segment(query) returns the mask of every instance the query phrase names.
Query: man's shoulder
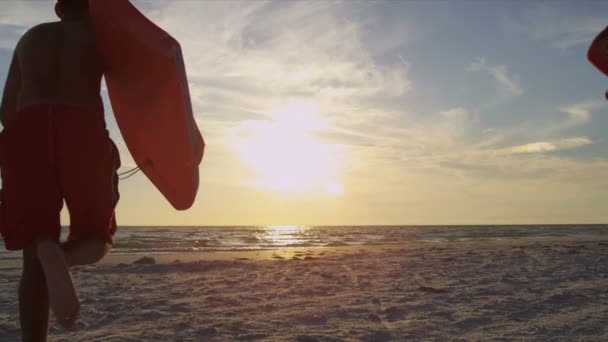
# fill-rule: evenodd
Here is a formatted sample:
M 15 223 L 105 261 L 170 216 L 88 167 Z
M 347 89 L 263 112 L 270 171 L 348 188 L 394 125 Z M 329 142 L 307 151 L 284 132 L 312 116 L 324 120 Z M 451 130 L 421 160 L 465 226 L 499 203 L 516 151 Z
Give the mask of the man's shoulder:
M 42 23 L 34 26 L 27 30 L 18 41 L 17 48 L 18 50 L 22 45 L 26 44 L 33 39 L 39 38 L 43 38 L 49 34 L 56 32 L 59 27 L 60 29 L 61 22 L 48 22 L 46 23 Z
M 35 35 L 50 31 L 54 31 L 61 27 L 61 22 L 57 21 L 55 22 L 48 22 L 39 24 L 32 27 L 22 36 L 24 37 L 30 35 Z

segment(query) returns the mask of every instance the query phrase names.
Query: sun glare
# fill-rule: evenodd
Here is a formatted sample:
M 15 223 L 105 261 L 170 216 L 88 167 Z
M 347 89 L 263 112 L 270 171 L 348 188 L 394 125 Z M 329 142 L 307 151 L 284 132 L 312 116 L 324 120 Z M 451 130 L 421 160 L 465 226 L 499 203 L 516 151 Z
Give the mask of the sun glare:
M 301 242 L 302 238 L 305 234 L 308 228 L 304 226 L 288 225 L 280 225 L 276 226 L 267 226 L 262 237 L 262 238 L 274 244 L 286 245 L 291 244 L 296 244 Z
M 325 185 L 325 190 L 327 194 L 335 196 L 339 196 L 343 195 L 345 191 L 343 186 L 341 184 L 335 183 L 329 183 Z
M 239 135 L 236 144 L 243 162 L 251 168 L 254 174 L 254 178 L 250 185 L 275 191 L 286 192 L 317 192 L 335 196 L 343 195 L 344 189 L 338 179 L 339 150 L 334 146 L 322 143 L 314 136 L 314 132 L 330 127 L 327 121 L 321 117 L 319 106 L 316 102 L 305 101 L 289 102 L 275 110 L 267 112 L 268 120 L 247 121 L 241 124 Z

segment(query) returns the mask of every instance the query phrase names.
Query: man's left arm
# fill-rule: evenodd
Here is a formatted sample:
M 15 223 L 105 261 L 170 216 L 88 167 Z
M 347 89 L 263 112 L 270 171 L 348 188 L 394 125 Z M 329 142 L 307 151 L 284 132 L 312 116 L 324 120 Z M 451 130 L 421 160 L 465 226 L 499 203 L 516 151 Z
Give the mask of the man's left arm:
M 3 93 L 2 100 L 0 104 L 0 121 L 5 128 L 6 126 L 6 120 L 17 111 L 17 102 L 19 93 L 21 89 L 21 74 L 18 62 L 17 51 L 15 51 L 10 65 Z

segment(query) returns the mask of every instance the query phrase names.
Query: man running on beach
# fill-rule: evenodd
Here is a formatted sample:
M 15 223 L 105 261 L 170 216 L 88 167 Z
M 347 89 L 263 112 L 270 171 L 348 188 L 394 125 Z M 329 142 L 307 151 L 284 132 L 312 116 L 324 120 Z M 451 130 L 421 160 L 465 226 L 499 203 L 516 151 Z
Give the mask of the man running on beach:
M 0 111 L 0 118 L 4 128 L 0 136 L 0 164 L 3 185 L 0 208 L 0 230 L 7 250 L 23 250 L 23 271 L 19 291 L 19 312 L 23 341 L 46 341 L 49 322 L 49 304 L 62 327 L 71 328 L 78 317 L 79 305 L 68 270 L 69 266 L 90 264 L 99 261 L 109 252 L 116 227 L 114 212 L 118 199 L 116 172 L 120 164 L 118 153 L 106 130 L 102 100 L 100 96 L 102 69 L 96 49 L 88 9 L 88 0 L 59 0 L 55 10 L 62 21 L 38 25 L 26 32 L 17 44 L 4 89 Z M 60 214 L 64 199 L 70 214 L 70 234 L 67 242 L 60 244 Z

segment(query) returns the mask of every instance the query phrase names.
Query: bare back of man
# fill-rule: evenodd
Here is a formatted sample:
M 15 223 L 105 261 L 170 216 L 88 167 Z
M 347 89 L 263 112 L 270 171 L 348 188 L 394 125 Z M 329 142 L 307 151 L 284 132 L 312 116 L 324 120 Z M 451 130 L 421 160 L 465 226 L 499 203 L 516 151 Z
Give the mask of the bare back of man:
M 17 110 L 37 103 L 57 103 L 74 105 L 93 113 L 103 112 L 103 106 L 100 94 L 100 87 L 102 75 L 102 68 L 94 42 L 93 29 L 89 20 L 85 17 L 78 20 L 66 20 L 59 22 L 41 24 L 29 30 L 21 39 L 17 46 L 16 55 L 21 73 L 22 86 L 17 102 Z

